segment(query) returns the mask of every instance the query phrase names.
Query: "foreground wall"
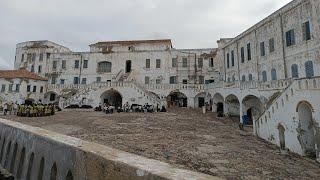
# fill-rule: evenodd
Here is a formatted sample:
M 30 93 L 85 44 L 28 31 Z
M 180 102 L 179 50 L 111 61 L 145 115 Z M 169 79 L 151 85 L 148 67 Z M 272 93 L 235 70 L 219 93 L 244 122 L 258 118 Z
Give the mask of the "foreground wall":
M 38 128 L 2 119 L 0 119 L 0 159 L 1 165 L 15 175 L 16 179 L 65 179 L 70 180 L 74 179 L 79 180 L 87 179 L 92 180 L 115 179 L 120 180 L 152 179 L 156 180 L 161 179 L 200 179 L 198 180 L 220 179 L 208 175 L 192 172 L 187 170 L 177 169 L 165 163 L 131 154 L 97 144 L 84 141 Z

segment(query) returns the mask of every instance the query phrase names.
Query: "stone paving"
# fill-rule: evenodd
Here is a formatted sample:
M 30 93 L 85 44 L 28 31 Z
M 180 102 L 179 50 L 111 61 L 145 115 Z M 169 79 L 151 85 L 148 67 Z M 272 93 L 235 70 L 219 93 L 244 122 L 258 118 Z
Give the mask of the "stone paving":
M 320 179 L 320 165 L 312 160 L 293 154 L 282 155 L 277 147 L 261 140 L 251 135 L 252 128 L 246 127 L 246 133 L 241 133 L 238 129 L 237 118 L 216 118 L 214 113 L 201 114 L 200 110 L 182 109 L 172 109 L 165 113 L 117 113 L 110 115 L 103 114 L 102 112 L 80 112 L 75 110 L 59 112 L 54 116 L 37 118 L 24 118 L 13 116 L 6 116 L 5 118 L 36 126 L 82 139 L 95 142 L 136 154 L 150 158 L 159 160 L 173 164 L 178 167 L 185 168 L 196 171 L 229 179 Z

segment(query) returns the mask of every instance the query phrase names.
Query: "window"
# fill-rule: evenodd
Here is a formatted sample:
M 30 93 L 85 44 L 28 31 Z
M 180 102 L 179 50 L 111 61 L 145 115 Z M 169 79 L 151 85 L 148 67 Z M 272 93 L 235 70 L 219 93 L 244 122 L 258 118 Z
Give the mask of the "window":
M 168 83 L 173 84 L 177 84 L 177 77 L 175 76 L 171 76 L 170 78 L 170 82 Z
M 37 87 L 35 86 L 33 86 L 33 92 L 35 93 L 37 91 Z
M 52 63 L 53 63 L 52 65 L 52 69 L 55 70 L 57 69 L 57 61 L 53 61 Z
M 40 88 L 40 93 L 43 93 L 43 89 L 44 89 L 42 85 Z
M 260 54 L 261 56 L 265 56 L 265 44 L 266 43 L 262 42 L 260 44 Z
M 6 86 L 5 84 L 2 84 L 1 88 L 1 92 L 5 92 Z
M 24 60 L 24 54 L 22 54 L 21 58 L 21 62 L 25 61 Z
M 38 67 L 38 73 L 41 73 L 42 71 L 42 66 L 40 64 Z
M 156 84 L 161 84 L 161 79 L 156 79 Z
M 150 59 L 146 59 L 146 68 L 148 68 L 149 70 L 150 66 Z
M 199 84 L 204 84 L 204 76 L 199 76 Z
M 186 79 L 184 79 L 183 82 L 183 84 L 188 84 L 188 80 Z
M 211 58 L 209 63 L 209 67 L 214 67 L 214 62 L 213 58 Z
M 65 79 L 60 79 L 60 83 L 61 85 L 65 84 Z
M 20 84 L 16 84 L 16 88 L 15 91 L 18 92 L 20 91 Z
M 229 76 L 227 81 L 230 82 L 231 82 L 231 80 Z
M 34 65 L 32 65 L 31 68 L 31 72 L 34 72 Z
M 231 67 L 230 66 L 230 56 L 228 52 L 227 54 L 227 68 Z
M 147 75 L 145 78 L 145 84 L 149 84 L 150 79 Z
M 61 65 L 62 69 L 66 69 L 66 60 L 62 60 L 62 64 Z
M 271 72 L 271 77 L 272 81 L 278 80 L 277 79 L 277 74 L 275 69 L 272 69 Z
M 12 92 L 13 90 L 13 84 L 9 84 L 9 92 Z
M 306 77 L 309 78 L 313 77 L 314 75 L 313 62 L 311 61 L 307 61 L 305 64 L 305 69 Z
M 275 43 L 274 38 L 270 38 L 272 39 L 269 39 L 269 52 L 271 53 L 275 51 Z
M 156 59 L 156 68 L 160 68 L 161 66 L 161 59 Z
M 35 62 L 36 58 L 36 53 L 32 53 L 32 62 Z
M 234 51 L 231 51 L 231 63 L 233 67 L 235 64 L 235 60 Z
M 252 81 L 253 79 L 253 78 L 252 74 L 249 74 L 249 81 Z
M 74 77 L 73 84 L 79 84 L 79 77 Z
M 87 84 L 87 78 L 82 78 L 81 84 Z
M 39 61 L 43 61 L 43 53 L 40 53 L 39 57 Z
M 50 53 L 46 53 L 46 58 L 47 60 L 50 59 L 50 55 L 52 55 Z
M 187 58 L 183 58 L 183 60 L 182 67 L 186 68 L 188 66 L 188 62 Z
M 30 92 L 31 90 L 31 85 L 27 85 L 27 92 Z
M 303 40 L 307 41 L 311 39 L 311 35 L 310 24 L 308 20 L 307 22 L 303 23 Z
M 244 47 L 241 47 L 241 62 L 244 63 L 245 59 L 245 53 L 244 55 L 245 51 L 244 53 Z
M 293 29 L 286 32 L 286 43 L 287 47 L 294 45 L 295 45 L 295 34 Z
M 111 72 L 112 64 L 113 63 L 105 61 L 103 62 L 98 63 L 98 72 L 103 73 L 110 73 Z
M 27 55 L 27 61 L 30 62 L 31 60 L 32 55 L 33 54 L 29 53 Z
M 298 69 L 298 65 L 297 64 L 293 64 L 291 67 L 291 70 L 292 78 L 299 78 Z
M 235 75 L 232 76 L 232 80 L 233 82 L 237 79 L 235 79 Z
M 51 80 L 51 84 L 56 84 L 56 77 L 52 77 Z
M 74 64 L 74 68 L 78 69 L 80 65 L 80 64 L 79 60 L 75 60 Z
M 267 81 L 267 75 L 266 71 L 263 71 L 262 74 L 262 81 L 265 82 Z
M 83 68 L 88 68 L 88 60 L 84 60 L 83 63 Z
M 247 57 L 248 55 L 247 60 L 250 61 L 251 59 L 251 45 L 249 42 L 247 45 Z
M 177 58 L 172 58 L 172 65 L 173 69 L 175 67 L 177 67 Z
M 96 77 L 96 82 L 99 83 L 101 82 L 101 77 Z
M 203 68 L 203 58 L 199 58 L 198 61 L 198 68 Z
M 244 74 L 242 77 L 242 81 L 245 82 L 246 80 L 246 78 Z

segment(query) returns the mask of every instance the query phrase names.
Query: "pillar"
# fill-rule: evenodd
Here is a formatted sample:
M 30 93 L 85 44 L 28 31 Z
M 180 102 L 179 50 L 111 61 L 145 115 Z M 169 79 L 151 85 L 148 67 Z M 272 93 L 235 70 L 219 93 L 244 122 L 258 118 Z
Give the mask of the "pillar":
M 227 116 L 228 116 L 228 110 L 229 112 L 227 102 L 225 99 L 223 103 L 224 106 L 223 111 L 224 111 L 224 115 Z
M 195 108 L 195 98 L 193 97 L 188 97 L 188 103 L 187 101 L 188 107 L 193 108 Z
M 243 117 L 242 119 L 243 113 L 243 106 L 241 101 L 240 103 L 240 123 L 243 124 Z

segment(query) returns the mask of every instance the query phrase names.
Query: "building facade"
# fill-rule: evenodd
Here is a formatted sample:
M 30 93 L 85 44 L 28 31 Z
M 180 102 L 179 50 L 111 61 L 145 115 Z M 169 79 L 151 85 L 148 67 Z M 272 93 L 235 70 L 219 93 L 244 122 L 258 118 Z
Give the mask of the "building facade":
M 155 105 L 194 107 L 211 106 L 213 111 L 222 111 L 227 116 L 239 116 L 241 123 L 253 125 L 255 135 L 279 146 L 283 149 L 288 149 L 302 155 L 319 158 L 320 140 L 320 98 L 319 94 L 320 84 L 319 72 L 320 64 L 320 2 L 316 0 L 293 0 L 293 1 L 234 38 L 226 38 L 218 40 L 218 48 L 202 49 L 175 49 L 170 40 L 110 41 L 91 44 L 89 52 L 74 52 L 65 47 L 49 41 L 36 41 L 21 43 L 17 45 L 15 69 L 23 68 L 49 79 L 45 89 L 44 101 L 58 104 L 63 108 L 73 104 L 97 106 L 102 103 L 110 103 L 116 106 L 120 106 L 126 102 L 133 104 L 140 104 L 149 103 Z

